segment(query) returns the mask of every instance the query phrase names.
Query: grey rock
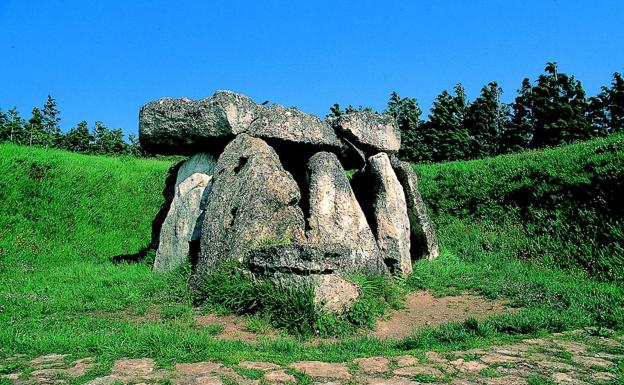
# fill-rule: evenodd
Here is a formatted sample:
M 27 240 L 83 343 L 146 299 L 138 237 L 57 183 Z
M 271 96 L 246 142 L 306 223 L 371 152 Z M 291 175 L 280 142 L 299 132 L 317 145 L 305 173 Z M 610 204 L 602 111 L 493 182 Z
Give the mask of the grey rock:
M 312 145 L 321 149 L 338 149 L 341 145 L 332 127 L 317 117 L 300 111 L 294 108 L 288 108 L 278 105 L 270 105 L 265 108 L 261 108 L 259 114 L 259 118 L 253 121 L 247 131 L 250 135 L 265 139 L 274 139 L 296 143 Z
M 395 157 L 391 158 L 392 165 L 400 182 L 403 187 L 407 202 L 407 206 L 410 223 L 411 235 L 411 249 L 412 259 L 425 258 L 430 260 L 439 257 L 439 244 L 433 224 L 428 214 L 427 209 L 420 192 L 418 188 L 418 178 L 410 163 L 401 161 Z
M 288 289 L 309 290 L 313 291 L 314 303 L 320 308 L 328 312 L 341 313 L 347 311 L 361 293 L 361 287 L 353 282 L 343 278 L 337 271 L 343 268 L 344 257 L 349 255 L 349 250 L 339 245 L 288 244 L 268 246 L 250 250 L 245 257 L 245 264 L 256 277 L 269 280 L 279 287 Z
M 246 96 L 228 91 L 217 91 L 213 96 L 198 100 L 193 100 L 186 98 L 164 98 L 148 103 L 141 108 L 139 115 L 139 139 L 142 147 L 148 151 L 167 154 L 184 153 L 193 153 L 207 146 L 213 145 L 217 147 L 236 134 L 246 131 L 251 123 L 258 117 L 260 107 Z
M 378 245 L 386 264 L 390 269 L 391 273 L 399 275 L 408 275 L 412 270 L 410 251 L 410 225 L 407 210 L 405 194 L 403 188 L 394 172 L 389 158 L 386 153 L 380 153 L 368 159 L 368 171 L 374 184 L 372 188 L 374 192 L 372 203 L 373 210 L 374 230 Z
M 314 292 L 315 304 L 320 305 L 323 310 L 334 313 L 343 313 L 349 310 L 351 306 L 357 299 L 360 295 L 362 291 L 361 286 L 351 281 L 344 278 L 339 274 L 326 274 L 322 275 L 313 276 L 314 282 Z
M 178 171 L 175 187 L 175 193 L 168 212 L 161 228 L 158 247 L 153 267 L 155 271 L 171 271 L 188 261 L 189 257 L 190 243 L 199 239 L 206 200 L 209 193 L 212 180 L 212 172 L 216 162 L 214 157 L 208 153 L 198 153 L 184 162 Z
M 345 258 L 343 270 L 350 273 L 357 272 L 376 274 L 385 274 L 387 270 L 384 264 L 374 236 L 360 205 L 355 196 L 343 169 L 335 154 L 326 152 L 319 152 L 310 158 L 308 165 L 309 205 L 310 210 L 308 222 L 310 227 L 307 233 L 309 242 L 316 244 L 339 244 L 348 248 L 350 252 Z
M 201 249 L 192 283 L 195 287 L 201 283 L 201 278 L 226 260 L 242 261 L 245 254 L 249 249 L 269 243 L 304 241 L 304 216 L 298 205 L 301 196 L 298 186 L 289 173 L 284 170 L 275 151 L 262 140 L 245 134 L 239 134 L 224 150 L 215 166 L 213 186 L 206 205 L 206 214 L 201 235 Z
M 245 257 L 245 263 L 253 273 L 258 275 L 269 274 L 274 272 L 291 273 L 300 275 L 321 274 L 326 274 L 334 272 L 344 267 L 344 258 L 349 255 L 349 249 L 340 245 L 322 244 L 318 245 L 289 243 L 291 244 L 271 245 L 255 248 L 249 251 Z
M 139 115 L 139 137 L 141 145 L 146 151 L 168 154 L 192 153 L 210 148 L 219 149 L 235 136 L 242 133 L 269 140 L 275 140 L 314 146 L 324 149 L 337 149 L 341 145 L 332 127 L 317 117 L 297 110 L 276 105 L 266 107 L 256 104 L 247 96 L 227 91 L 217 91 L 214 95 L 200 100 L 165 98 L 150 102 L 141 108 Z
M 400 132 L 393 117 L 387 114 L 381 114 L 365 111 L 360 111 L 339 116 L 333 124 L 345 137 L 353 141 L 364 149 L 370 152 L 398 152 L 401 142 Z

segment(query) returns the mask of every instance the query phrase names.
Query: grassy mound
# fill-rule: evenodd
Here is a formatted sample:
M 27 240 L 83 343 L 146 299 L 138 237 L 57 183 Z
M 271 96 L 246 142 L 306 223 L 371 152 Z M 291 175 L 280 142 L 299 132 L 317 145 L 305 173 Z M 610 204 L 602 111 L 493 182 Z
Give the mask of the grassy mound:
M 455 227 L 482 227 L 497 232 L 504 230 L 507 234 L 514 234 L 514 244 L 507 249 L 510 257 L 521 259 L 533 259 L 548 266 L 582 267 L 593 275 L 620 280 L 624 278 L 624 148 L 624 135 L 615 135 L 607 138 L 541 151 L 534 151 L 480 160 L 421 166 L 417 166 L 422 192 L 437 225 L 443 231 L 462 231 Z M 461 252 L 464 259 L 476 258 L 491 251 L 492 246 L 486 237 L 479 237 L 483 244 L 478 248 L 466 248 L 466 242 L 474 241 L 460 232 L 455 236 L 449 233 L 443 236 L 456 252 Z
M 152 357 L 164 364 L 210 359 L 231 363 L 246 359 L 265 359 L 285 363 L 300 359 L 345 360 L 360 356 L 414 354 L 425 349 L 460 349 L 585 326 L 606 326 L 620 330 L 624 324 L 624 290 L 618 281 L 595 280 L 583 270 L 561 269 L 550 264 L 577 266 L 577 260 L 592 270 L 588 261 L 600 254 L 578 254 L 573 247 L 585 247 L 593 253 L 600 249 L 606 256 L 595 271 L 617 278 L 617 273 L 606 273 L 605 262 L 618 272 L 618 254 L 609 254 L 599 240 L 617 236 L 618 216 L 605 211 L 618 209 L 611 199 L 602 211 L 599 202 L 589 201 L 583 207 L 594 227 L 589 236 L 566 237 L 566 230 L 585 217 L 574 214 L 580 204 L 568 204 L 554 192 L 568 191 L 559 187 L 573 180 L 589 188 L 619 186 L 622 136 L 555 149 L 478 161 L 417 167 L 425 198 L 433 211 L 443 254 L 436 262 L 418 261 L 411 276 L 394 284 L 402 291 L 426 289 L 440 295 L 469 291 L 493 298 L 504 298 L 521 309 L 507 315 L 415 330 L 411 337 L 400 341 L 381 341 L 364 336 L 342 337 L 335 341 L 309 344 L 287 336 L 263 340 L 256 344 L 216 339 L 220 327 L 196 323 L 193 297 L 187 288 L 188 268 L 169 274 L 154 274 L 149 263 L 112 264 L 112 256 L 133 253 L 150 243 L 151 221 L 162 203 L 161 193 L 170 162 L 80 155 L 54 150 L 0 145 L 0 357 L 22 352 L 30 356 L 51 352 L 98 356 L 105 362 L 121 357 Z M 369 296 L 351 314 L 350 324 L 371 325 L 388 304 L 399 306 L 395 287 L 358 276 Z M 537 188 L 535 195 L 558 201 L 560 221 L 542 222 L 539 215 L 552 215 L 537 197 L 526 204 L 511 192 L 513 175 L 529 175 L 515 185 Z M 550 175 L 549 183 L 532 184 L 533 174 Z M 248 328 L 258 330 L 264 327 L 257 317 L 249 317 Z M 606 190 L 596 198 L 613 199 Z M 569 252 L 558 258 L 557 246 Z M 580 193 L 574 189 L 576 202 L 582 202 Z M 240 298 L 233 289 L 229 298 Z M 308 302 L 302 301 L 302 308 L 309 310 Z M 615 241 L 608 246 L 617 251 Z M 229 288 L 218 285 L 226 294 Z M 613 174 L 613 184 L 606 183 Z

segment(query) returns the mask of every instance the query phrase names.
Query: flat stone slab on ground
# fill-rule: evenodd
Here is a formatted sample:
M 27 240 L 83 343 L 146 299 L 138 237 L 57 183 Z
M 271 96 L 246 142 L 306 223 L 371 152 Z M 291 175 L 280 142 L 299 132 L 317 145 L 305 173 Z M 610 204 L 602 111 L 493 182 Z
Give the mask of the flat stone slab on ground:
M 264 380 L 271 383 L 285 383 L 296 382 L 296 378 L 285 370 L 277 370 L 275 371 L 267 372 L 264 376 Z
M 154 370 L 154 360 L 147 358 L 143 358 L 139 359 L 123 359 L 115 361 L 111 370 L 112 375 L 125 376 L 138 377 L 147 375 L 151 374 Z
M 358 365 L 361 371 L 365 373 L 383 373 L 388 371 L 390 362 L 389 359 L 382 357 L 371 357 L 367 358 L 362 358 L 354 360 L 353 362 Z
M 402 367 L 411 366 L 415 365 L 419 363 L 419 361 L 416 357 L 408 355 L 404 355 L 402 356 L 398 356 L 394 357 L 397 367 Z
M 218 372 L 222 367 L 223 369 L 223 364 L 211 362 L 198 362 L 196 363 L 180 363 L 175 365 L 175 371 L 180 374 L 187 375 L 192 375 L 209 374 Z
M 345 363 L 330 363 L 318 361 L 301 361 L 290 365 L 291 368 L 314 378 L 324 378 L 348 380 L 351 376 Z

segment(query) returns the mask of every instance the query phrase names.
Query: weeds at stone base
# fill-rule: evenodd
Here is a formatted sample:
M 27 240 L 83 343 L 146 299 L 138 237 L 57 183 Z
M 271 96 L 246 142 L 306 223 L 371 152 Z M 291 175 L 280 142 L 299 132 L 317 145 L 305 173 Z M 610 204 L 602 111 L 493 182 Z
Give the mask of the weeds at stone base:
M 362 295 L 351 307 L 347 313 L 340 315 L 327 313 L 314 303 L 314 294 L 311 288 L 293 289 L 282 288 L 266 280 L 253 278 L 235 263 L 227 263 L 206 277 L 198 289 L 194 301 L 207 309 L 225 309 L 235 314 L 253 316 L 248 323 L 248 328 L 264 328 L 263 321 L 276 328 L 280 328 L 301 337 L 322 336 L 322 337 L 347 335 L 355 333 L 359 327 L 373 328 L 376 320 L 384 314 L 388 307 L 399 308 L 404 291 L 390 278 L 378 277 L 354 276 L 353 280 L 362 286 Z

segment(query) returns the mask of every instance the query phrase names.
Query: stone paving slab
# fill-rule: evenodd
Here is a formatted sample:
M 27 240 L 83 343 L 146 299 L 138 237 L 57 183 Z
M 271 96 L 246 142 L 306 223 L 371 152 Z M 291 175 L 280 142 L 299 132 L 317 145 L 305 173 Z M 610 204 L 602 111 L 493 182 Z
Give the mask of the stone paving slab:
M 4 372 L 0 376 L 3 385 L 7 382 L 16 385 L 57 385 L 72 384 L 105 385 L 122 384 L 145 385 L 169 384 L 180 385 L 244 385 L 295 384 L 298 378 L 303 378 L 315 385 L 407 385 L 427 383 L 443 383 L 459 385 L 529 385 L 529 378 L 551 384 L 614 384 L 623 383 L 616 369 L 624 360 L 624 344 L 621 336 L 607 337 L 597 337 L 576 331 L 568 333 L 562 333 L 548 337 L 524 340 L 518 343 L 446 353 L 426 352 L 424 361 L 412 355 L 389 357 L 362 357 L 349 362 L 335 363 L 316 361 L 299 361 L 286 366 L 264 361 L 242 361 L 232 367 L 216 362 L 177 363 L 172 370 L 158 369 L 154 360 L 150 358 L 123 358 L 114 362 L 109 372 L 96 377 L 93 373 L 103 373 L 95 357 L 87 357 L 76 359 L 64 354 L 49 354 L 29 359 L 23 355 L 16 355 L 0 360 L 0 367 L 4 366 Z M 254 371 L 254 378 L 246 378 L 242 369 Z M 15 367 L 15 371 L 7 372 L 10 367 Z

